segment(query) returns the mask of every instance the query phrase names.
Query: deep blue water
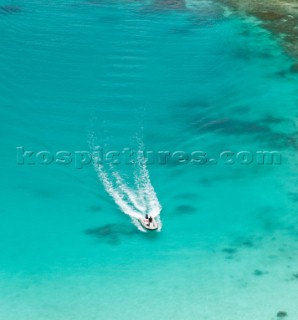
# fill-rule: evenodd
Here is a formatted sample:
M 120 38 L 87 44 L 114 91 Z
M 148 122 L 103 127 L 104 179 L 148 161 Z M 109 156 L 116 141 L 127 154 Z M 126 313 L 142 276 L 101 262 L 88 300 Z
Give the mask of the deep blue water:
M 292 60 L 284 54 L 276 39 L 260 27 L 257 21 L 232 14 L 212 2 L 194 1 L 192 5 L 181 2 L 147 1 L 7 1 L 0 0 L 0 110 L 1 168 L 0 281 L 0 318 L 10 320 L 153 319 L 274 319 L 278 311 L 286 311 L 293 320 L 297 315 L 297 176 L 297 75 L 290 72 Z M 101 180 L 91 164 L 76 168 L 74 155 L 76 151 L 91 151 L 95 144 L 108 152 L 128 148 L 135 150 L 182 152 L 204 151 L 208 159 L 217 159 L 202 165 L 169 161 L 165 164 L 131 165 L 105 165 L 101 170 L 115 184 L 108 190 L 107 182 Z M 134 201 L 149 211 L 160 206 L 161 232 L 140 233 L 127 214 L 135 210 Z M 35 156 L 38 151 L 70 151 L 74 160 L 68 165 L 42 165 Z M 222 151 L 241 152 L 255 156 L 251 164 L 244 164 L 234 156 L 235 163 L 227 166 L 225 157 L 218 159 Z M 257 163 L 257 151 L 278 151 L 282 162 L 264 165 Z M 35 152 L 32 158 L 36 165 L 19 164 L 17 146 Z M 119 208 L 115 202 L 115 195 L 126 194 Z M 116 172 L 125 180 L 122 184 L 115 177 Z M 133 193 L 130 199 L 123 188 Z

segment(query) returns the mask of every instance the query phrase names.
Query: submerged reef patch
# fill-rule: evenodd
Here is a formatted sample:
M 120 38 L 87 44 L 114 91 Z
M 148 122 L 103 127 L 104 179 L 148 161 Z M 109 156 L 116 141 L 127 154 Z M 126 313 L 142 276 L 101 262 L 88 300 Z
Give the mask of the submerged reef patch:
M 298 280 L 298 273 L 294 273 L 292 276 L 293 281 L 294 280 Z
M 298 25 L 298 8 L 296 0 L 282 0 L 270 1 L 248 0 L 218 0 L 218 2 L 230 7 L 230 8 L 238 13 L 254 16 L 262 22 L 262 26 L 278 36 L 286 52 L 298 60 L 298 30 L 296 26 Z
M 233 245 L 238 248 L 241 249 L 250 249 L 248 250 L 256 249 L 261 247 L 262 239 L 263 238 L 259 235 L 257 235 L 251 234 L 253 235 L 243 237 L 242 235 L 240 236 L 236 236 L 234 242 L 233 240 Z
M 0 13 L 6 15 L 18 13 L 23 11 L 21 7 L 13 5 L 4 5 L 0 6 Z
M 249 248 L 253 248 L 255 246 L 253 242 L 249 240 L 245 240 L 247 241 L 243 241 L 242 244 L 243 246 Z
M 264 271 L 257 269 L 253 272 L 253 275 L 258 276 L 262 276 L 266 274 L 267 274 L 269 273 Z
M 180 213 L 181 214 L 192 214 L 196 212 L 197 210 L 196 208 L 190 205 L 181 205 L 176 208 L 176 212 Z
M 290 72 L 294 73 L 298 73 L 298 62 L 297 64 L 293 64 L 290 69 Z
M 220 132 L 227 135 L 234 134 L 247 134 L 268 133 L 271 131 L 269 127 L 264 125 L 257 122 L 253 122 L 228 118 L 224 118 L 220 119 L 210 119 L 196 128 L 200 132 L 215 131 Z
M 231 248 L 226 248 L 222 249 L 222 252 L 230 254 L 236 254 L 238 252 L 237 249 Z
M 289 195 L 290 199 L 295 203 L 298 202 L 298 194 L 294 192 L 290 192 Z
M 287 317 L 287 312 L 283 311 L 279 311 L 276 316 L 278 317 L 276 318 L 280 318 L 279 319 Z
M 201 114 L 193 115 L 193 117 L 191 124 L 191 129 L 197 133 L 211 133 L 229 136 L 242 136 L 245 138 L 253 138 L 266 143 L 267 147 L 284 149 L 289 148 L 296 150 L 298 149 L 298 132 L 293 123 L 289 120 L 281 117 L 281 118 L 270 115 L 266 115 L 256 120 L 245 120 L 227 117 L 207 117 Z M 293 128 L 291 132 L 282 132 L 276 129 L 277 125 L 281 124 L 287 122 L 289 123 L 289 128 Z
M 122 224 L 108 224 L 101 227 L 90 229 L 85 230 L 85 234 L 93 236 L 99 240 L 104 240 L 109 244 L 113 245 L 120 244 L 120 241 L 121 237 L 129 237 L 138 234 L 138 231 L 133 226 L 129 226 Z

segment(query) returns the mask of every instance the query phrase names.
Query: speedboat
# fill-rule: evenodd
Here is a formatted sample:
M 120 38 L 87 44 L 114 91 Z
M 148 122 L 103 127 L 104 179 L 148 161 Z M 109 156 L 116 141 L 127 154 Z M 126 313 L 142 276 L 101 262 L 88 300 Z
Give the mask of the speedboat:
M 158 224 L 156 220 L 154 218 L 146 216 L 145 218 L 140 218 L 139 221 L 144 228 L 151 231 L 159 229 L 158 228 Z

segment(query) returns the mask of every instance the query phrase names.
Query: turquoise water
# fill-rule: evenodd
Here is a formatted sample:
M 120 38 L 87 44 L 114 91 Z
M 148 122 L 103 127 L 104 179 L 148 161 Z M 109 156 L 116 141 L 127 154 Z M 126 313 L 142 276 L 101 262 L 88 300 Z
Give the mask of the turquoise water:
M 177 1 L 33 1 L 1 1 L 0 12 L 1 47 L 0 56 L 1 165 L 0 286 L 0 318 L 9 320 L 24 319 L 37 320 L 126 319 L 244 319 L 274 319 L 279 311 L 287 312 L 290 320 L 298 318 L 297 299 L 298 248 L 297 225 L 297 76 L 289 71 L 293 61 L 284 55 L 275 38 L 259 27 L 256 21 L 230 14 L 212 2 L 193 1 L 192 5 Z M 160 202 L 162 230 L 156 233 L 140 232 L 107 192 L 92 165 L 77 169 L 74 164 L 17 165 L 16 148 L 22 146 L 27 150 L 56 152 L 62 150 L 74 151 L 90 150 L 93 141 L 107 150 L 139 149 L 158 151 L 205 151 L 210 158 L 218 159 L 220 152 L 230 150 L 234 152 L 271 150 L 278 151 L 282 156 L 281 164 L 270 165 L 212 162 L 202 165 L 169 163 L 146 165 L 155 205 Z M 119 172 L 131 190 L 135 192 L 136 180 L 145 178 L 138 165 L 104 166 L 108 175 Z M 112 196 L 119 191 L 117 185 L 110 192 Z

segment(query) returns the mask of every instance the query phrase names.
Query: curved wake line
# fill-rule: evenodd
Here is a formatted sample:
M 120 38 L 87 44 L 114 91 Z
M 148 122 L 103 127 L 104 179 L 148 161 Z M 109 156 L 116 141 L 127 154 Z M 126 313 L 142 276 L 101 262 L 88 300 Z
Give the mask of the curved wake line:
M 122 212 L 131 217 L 133 224 L 141 231 L 146 231 L 139 222 L 139 219 L 144 218 L 146 214 L 147 214 L 155 218 L 160 226 L 158 230 L 161 231 L 162 224 L 159 215 L 162 208 L 159 202 L 155 191 L 151 183 L 149 174 L 142 151 L 138 155 L 137 160 L 133 167 L 134 188 L 129 187 L 119 172 L 111 165 L 106 169 L 103 164 L 99 164 L 99 159 L 95 157 L 93 163 L 98 176 L 106 191 L 114 201 Z

